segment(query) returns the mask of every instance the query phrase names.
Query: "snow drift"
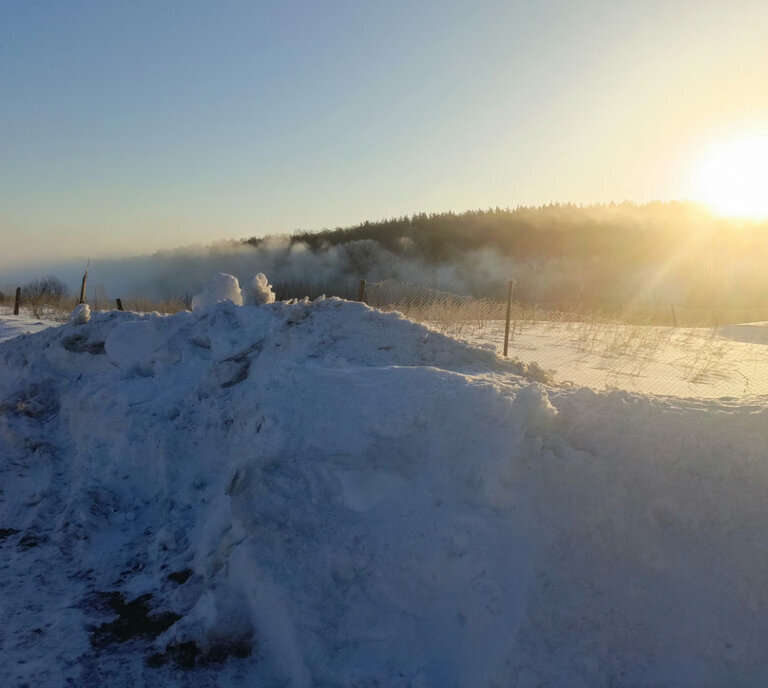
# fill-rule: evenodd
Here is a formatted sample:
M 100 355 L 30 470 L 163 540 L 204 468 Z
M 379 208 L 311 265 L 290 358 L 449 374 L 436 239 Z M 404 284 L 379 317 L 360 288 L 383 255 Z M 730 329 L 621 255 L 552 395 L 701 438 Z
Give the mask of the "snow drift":
M 761 686 L 768 672 L 762 639 L 768 631 L 768 579 L 765 524 L 768 518 L 768 403 L 681 401 L 549 387 L 533 380 L 539 373 L 361 304 L 332 299 L 245 307 L 222 301 L 171 316 L 95 312 L 88 323 L 65 325 L 0 343 L 0 547 L 4 559 L 1 685 L 156 686 L 180 684 L 323 686 Z

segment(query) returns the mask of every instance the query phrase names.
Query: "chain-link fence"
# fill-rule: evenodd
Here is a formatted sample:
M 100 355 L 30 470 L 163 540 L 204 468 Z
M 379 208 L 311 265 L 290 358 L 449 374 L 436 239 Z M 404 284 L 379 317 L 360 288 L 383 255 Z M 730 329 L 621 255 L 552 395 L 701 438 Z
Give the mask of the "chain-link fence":
M 510 311 L 510 333 L 509 356 L 527 363 L 533 362 L 550 371 L 554 382 L 603 389 L 620 389 L 650 394 L 713 398 L 768 394 L 768 322 L 768 308 L 734 309 L 691 309 L 672 304 L 628 304 L 551 302 L 533 305 L 513 302 Z M 472 298 L 409 283 L 388 280 L 366 284 L 365 299 L 368 304 L 383 310 L 396 310 L 437 330 L 475 344 L 494 346 L 500 354 L 503 350 L 506 304 L 498 301 Z

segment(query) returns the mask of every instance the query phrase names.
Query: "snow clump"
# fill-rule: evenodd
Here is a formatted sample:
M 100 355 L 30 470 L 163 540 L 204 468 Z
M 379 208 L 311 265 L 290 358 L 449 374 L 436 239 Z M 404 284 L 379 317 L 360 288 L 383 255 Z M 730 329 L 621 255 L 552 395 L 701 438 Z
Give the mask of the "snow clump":
M 267 278 L 263 273 L 259 273 L 242 285 L 242 295 L 243 305 L 256 305 L 274 303 L 275 299 L 275 295 Z
M 228 301 L 237 306 L 269 304 L 275 302 L 275 295 L 267 278 L 263 273 L 259 273 L 251 279 L 246 281 L 241 288 L 238 280 L 235 276 L 225 273 L 220 273 L 213 280 L 201 293 L 194 296 L 192 300 L 192 310 L 208 308 L 218 303 Z
M 80 303 L 75 307 L 70 316 L 69 321 L 75 325 L 82 325 L 88 323 L 91 315 L 90 308 L 87 303 Z
M 228 301 L 236 305 L 243 305 L 242 293 L 237 278 L 232 275 L 225 273 L 219 273 L 200 294 L 195 295 L 192 300 L 192 311 L 209 307 L 221 302 Z

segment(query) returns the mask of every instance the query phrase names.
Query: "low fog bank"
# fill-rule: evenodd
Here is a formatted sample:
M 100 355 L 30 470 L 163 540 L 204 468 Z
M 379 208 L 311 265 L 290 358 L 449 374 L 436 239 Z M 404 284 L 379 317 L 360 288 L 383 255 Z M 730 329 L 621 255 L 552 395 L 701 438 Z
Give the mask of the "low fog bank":
M 111 259 L 91 260 L 88 270 L 89 293 L 102 287 L 108 298 L 131 297 L 154 299 L 187 298 L 203 289 L 217 273 L 227 272 L 242 281 L 258 272 L 265 273 L 273 284 L 279 299 L 323 294 L 355 298 L 360 279 L 375 280 L 394 279 L 419 283 L 461 293 L 485 295 L 519 272 L 520 266 L 489 249 L 470 252 L 462 260 L 433 263 L 414 255 L 398 255 L 372 240 L 360 240 L 314 250 L 307 244 L 287 236 L 269 237 L 256 246 L 236 241 L 221 242 L 207 247 L 186 247 L 143 256 Z M 66 282 L 74 292 L 78 289 L 86 262 L 69 262 L 51 265 L 33 266 L 1 279 L 2 284 L 22 283 L 41 274 L 54 274 Z

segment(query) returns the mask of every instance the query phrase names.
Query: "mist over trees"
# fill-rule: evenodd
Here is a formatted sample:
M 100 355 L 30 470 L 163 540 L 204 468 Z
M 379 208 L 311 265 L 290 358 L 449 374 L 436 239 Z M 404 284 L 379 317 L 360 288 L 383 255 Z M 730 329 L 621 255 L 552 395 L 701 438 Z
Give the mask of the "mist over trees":
M 289 268 L 291 253 L 312 255 L 319 258 L 333 254 L 339 267 L 339 281 L 345 277 L 409 279 L 480 296 L 501 296 L 507 279 L 516 279 L 518 298 L 529 301 L 565 300 L 591 302 L 624 301 L 673 301 L 689 307 L 738 307 L 768 305 L 768 271 L 764 268 L 768 251 L 768 225 L 715 217 L 700 205 L 687 202 L 656 202 L 640 205 L 629 203 L 583 206 L 569 204 L 438 213 L 405 216 L 317 232 L 298 232 L 289 237 L 249 238 L 246 243 L 266 255 L 281 246 L 285 254 L 284 266 Z M 279 271 L 273 279 L 279 290 L 283 277 Z M 312 281 L 311 271 L 306 274 L 306 281 Z
M 488 247 L 500 251 L 504 255 L 520 259 L 533 258 L 592 257 L 609 253 L 622 255 L 630 248 L 636 259 L 663 259 L 671 241 L 686 239 L 678 232 L 676 236 L 669 231 L 682 228 L 731 231 L 733 222 L 715 218 L 695 204 L 680 202 L 663 203 L 657 202 L 643 205 L 629 203 L 585 206 L 563 204 L 505 209 L 472 210 L 457 214 L 452 212 L 418 214 L 376 221 L 367 221 L 355 226 L 311 232 L 301 231 L 291 235 L 291 243 L 304 243 L 316 252 L 333 245 L 366 240 L 375 241 L 381 247 L 399 254 L 416 253 L 433 263 L 455 259 L 467 251 Z M 257 247 L 270 239 L 253 237 L 246 242 Z

